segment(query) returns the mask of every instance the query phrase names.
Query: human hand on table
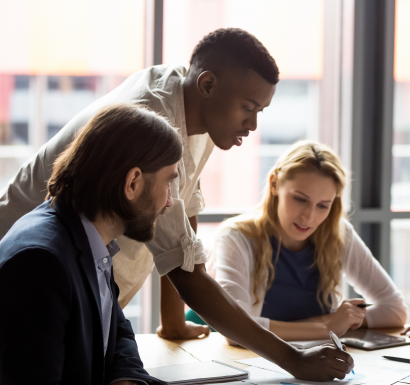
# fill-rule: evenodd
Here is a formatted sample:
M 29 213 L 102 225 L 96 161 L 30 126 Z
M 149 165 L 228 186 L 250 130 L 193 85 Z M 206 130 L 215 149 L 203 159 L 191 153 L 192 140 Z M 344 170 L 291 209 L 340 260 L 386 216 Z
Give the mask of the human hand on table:
M 311 381 L 331 381 L 335 378 L 342 379 L 351 371 L 354 365 L 353 358 L 345 351 L 340 350 L 330 345 L 325 345 L 303 350 L 298 350 L 299 359 L 294 360 L 294 364 L 295 368 L 287 369 L 295 378 Z M 343 344 L 343 349 L 346 349 Z
M 196 324 L 190 321 L 185 321 L 184 327 L 180 329 L 164 329 L 162 325 L 158 327 L 156 331 L 159 336 L 165 339 L 194 339 L 199 337 L 203 335 L 208 336 L 210 332 L 209 326 Z
M 359 308 L 357 305 L 366 302 L 362 299 L 350 299 L 344 301 L 338 309 L 333 313 L 326 315 L 325 323 L 327 327 L 328 331 L 332 331 L 340 337 L 349 329 L 356 329 L 360 327 L 363 323 L 365 318 L 366 313 L 366 309 Z
M 403 335 L 407 335 L 410 331 L 410 327 L 409 325 L 405 325 L 405 328 L 402 330 L 400 334 Z

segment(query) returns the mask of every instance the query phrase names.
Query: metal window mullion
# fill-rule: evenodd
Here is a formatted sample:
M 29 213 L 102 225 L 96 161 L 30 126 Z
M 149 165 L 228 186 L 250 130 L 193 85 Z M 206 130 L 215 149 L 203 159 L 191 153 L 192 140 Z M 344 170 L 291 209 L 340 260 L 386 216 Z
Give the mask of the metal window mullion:
M 363 21 L 365 16 L 365 3 L 360 1 L 356 1 L 354 13 L 354 47 L 353 70 L 352 124 L 351 143 L 351 175 L 352 179 L 351 194 L 352 207 L 351 208 L 351 223 L 360 235 L 360 224 L 359 215 L 361 208 L 362 172 L 362 159 L 361 155 L 362 147 L 362 139 L 363 135 L 362 131 L 363 109 L 363 88 L 364 56 L 365 54 L 362 48 L 365 43 L 365 26 Z
M 385 19 L 384 48 L 383 100 L 382 143 L 382 148 L 381 191 L 381 204 L 384 215 L 380 220 L 381 224 L 381 250 L 380 261 L 383 267 L 390 273 L 391 233 L 390 215 L 386 215 L 391 213 L 391 208 L 392 164 L 393 128 L 394 88 L 394 57 L 395 25 L 395 1 L 385 1 L 384 15 Z
M 35 75 L 30 77 L 29 90 L 29 120 L 28 124 L 29 134 L 29 145 L 33 147 L 36 152 L 47 140 L 46 124 L 44 114 L 44 99 L 47 88 L 47 76 L 43 75 Z
M 152 33 L 152 36 L 146 36 L 146 44 L 151 44 L 151 46 L 145 48 L 145 53 L 153 56 L 147 57 L 145 62 L 146 66 L 162 64 L 163 58 L 162 59 L 163 45 L 163 25 L 164 21 L 163 14 L 164 8 L 163 0 L 146 0 L 146 16 L 149 12 L 150 14 L 151 21 L 148 20 L 146 26 L 146 33 Z M 152 274 L 151 287 L 151 332 L 155 333 L 160 323 L 160 278 L 156 269 L 154 269 Z

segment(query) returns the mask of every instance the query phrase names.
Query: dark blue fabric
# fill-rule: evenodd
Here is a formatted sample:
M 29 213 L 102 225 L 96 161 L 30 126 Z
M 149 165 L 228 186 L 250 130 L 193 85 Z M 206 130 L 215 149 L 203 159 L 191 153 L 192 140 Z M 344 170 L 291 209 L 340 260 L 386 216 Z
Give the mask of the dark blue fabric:
M 150 385 L 160 383 L 144 370 L 130 323 L 126 320 L 118 303 L 119 290 L 111 274 L 110 284 L 113 295 L 113 304 L 107 352 L 105 358 L 101 320 L 101 303 L 95 265 L 86 233 L 79 217 L 70 206 L 57 202 L 53 208 L 46 202 L 19 219 L 0 242 L 0 385 L 14 384 L 106 385 L 119 378 L 132 378 L 146 381 Z
M 325 307 L 323 311 L 317 299 L 317 288 L 319 283 L 320 275 L 317 267 L 314 263 L 315 257 L 315 248 L 311 243 L 303 250 L 299 252 L 293 252 L 286 248 L 282 244 L 277 262 L 276 259 L 278 242 L 275 237 L 271 237 L 271 242 L 273 250 L 272 261 L 275 268 L 275 275 L 272 285 L 266 293 L 262 310 L 261 316 L 278 321 L 293 321 L 321 315 L 325 313 L 329 313 L 329 309 Z

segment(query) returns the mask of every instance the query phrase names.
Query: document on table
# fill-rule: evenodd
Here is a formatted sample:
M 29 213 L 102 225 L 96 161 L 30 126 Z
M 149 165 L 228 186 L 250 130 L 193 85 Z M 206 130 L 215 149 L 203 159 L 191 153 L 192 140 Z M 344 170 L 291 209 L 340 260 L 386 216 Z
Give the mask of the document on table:
M 332 341 L 329 339 L 325 339 L 327 340 L 318 340 L 298 341 L 290 341 L 289 344 L 299 349 L 306 349 L 317 346 L 325 344 L 332 344 Z
M 390 361 L 378 356 L 370 354 L 352 354 L 355 364 L 354 370 L 355 374 L 350 373 L 342 380 L 337 379 L 329 382 L 316 382 L 300 380 L 295 378 L 280 367 L 261 357 L 235 361 L 251 366 L 248 370 L 251 376 L 245 382 L 256 385 L 274 384 L 291 385 L 313 385 L 340 384 L 353 385 L 370 384 L 385 385 L 394 383 L 406 377 L 410 376 L 410 364 Z

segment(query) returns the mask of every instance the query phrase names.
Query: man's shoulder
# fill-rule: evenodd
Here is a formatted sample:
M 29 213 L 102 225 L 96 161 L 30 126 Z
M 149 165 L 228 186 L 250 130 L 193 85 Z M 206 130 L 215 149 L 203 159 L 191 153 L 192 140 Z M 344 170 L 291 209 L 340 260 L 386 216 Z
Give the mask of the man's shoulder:
M 45 202 L 35 209 L 22 217 L 15 223 L 6 235 L 0 242 L 0 265 L 12 257 L 24 251 L 26 252 L 30 250 L 34 253 L 42 251 L 55 255 L 57 257 L 69 253 L 73 246 L 69 232 L 53 208 L 51 207 L 49 202 Z
M 146 106 L 161 115 L 169 119 L 172 125 L 176 123 L 176 116 L 181 113 L 183 100 L 182 91 L 182 82 L 186 75 L 187 71 L 182 65 L 160 65 L 148 68 L 136 74 L 135 79 L 130 78 L 131 88 L 136 90 L 135 100 L 141 104 Z

